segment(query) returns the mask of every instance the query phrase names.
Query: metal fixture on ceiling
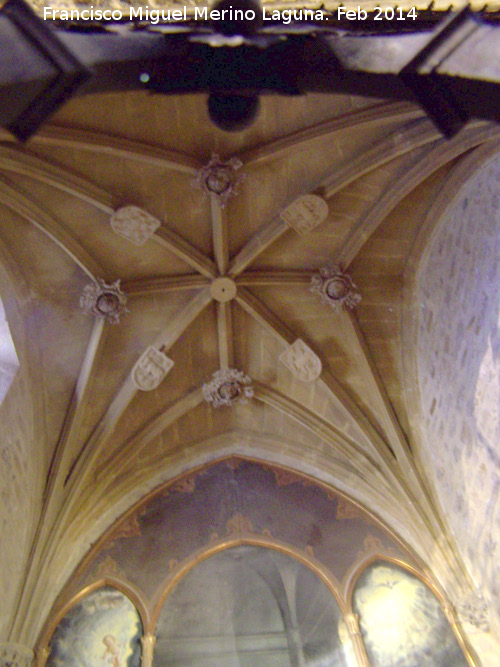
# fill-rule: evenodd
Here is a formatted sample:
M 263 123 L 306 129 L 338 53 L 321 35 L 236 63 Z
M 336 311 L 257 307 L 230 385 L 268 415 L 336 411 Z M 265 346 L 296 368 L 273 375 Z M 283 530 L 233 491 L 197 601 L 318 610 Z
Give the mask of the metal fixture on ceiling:
M 21 140 L 27 140 L 53 112 L 73 95 L 139 89 L 161 94 L 208 93 L 210 118 L 223 130 L 243 130 L 256 116 L 260 94 L 300 95 L 309 92 L 342 93 L 418 102 L 446 136 L 452 136 L 472 117 L 500 122 L 500 24 L 494 16 L 473 14 L 466 9 L 454 15 L 434 13 L 431 21 L 405 22 L 404 31 L 385 22 L 339 22 L 332 13 L 324 12 L 333 20 L 283 21 L 260 22 L 261 8 L 252 0 L 231 0 L 232 8 L 253 8 L 255 21 L 188 21 L 153 25 L 130 20 L 120 23 L 60 22 L 52 25 L 40 18 L 21 0 L 8 0 L 0 11 L 0 37 L 3 47 L 0 56 L 0 123 Z M 212 8 L 223 9 L 230 0 L 220 0 Z

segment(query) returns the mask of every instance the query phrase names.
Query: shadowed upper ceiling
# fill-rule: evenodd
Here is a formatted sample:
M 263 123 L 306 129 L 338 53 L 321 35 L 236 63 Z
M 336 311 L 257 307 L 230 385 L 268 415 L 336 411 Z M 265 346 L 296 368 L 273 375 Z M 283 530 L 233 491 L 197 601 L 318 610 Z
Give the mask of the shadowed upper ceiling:
M 297 99 L 265 98 L 258 121 L 242 134 L 228 135 L 209 125 L 203 96 L 161 97 L 138 94 L 75 99 L 24 147 L 5 137 L 0 147 L 2 295 L 21 367 L 1 411 L 13 489 L 30 489 L 21 499 L 13 494 L 5 499 L 4 533 L 20 547 L 6 557 L 9 612 L 2 621 L 5 634 L 32 645 L 57 594 L 90 545 L 124 511 L 158 485 L 186 469 L 232 453 L 273 461 L 323 479 L 368 508 L 408 545 L 449 594 L 459 597 L 470 584 L 459 552 L 435 500 L 435 492 L 405 398 L 402 332 L 408 263 L 430 204 L 464 155 L 499 139 L 499 130 L 486 123 L 474 123 L 447 142 L 415 106 L 338 96 L 308 96 Z M 335 310 L 309 289 L 314 273 L 334 262 L 349 273 L 362 297 L 355 310 Z M 116 324 L 84 315 L 78 304 L 85 286 L 100 279 L 109 284 L 120 279 L 128 310 Z M 202 388 L 220 368 L 237 368 L 252 378 L 254 395 L 246 404 L 216 408 L 204 400 Z M 194 184 L 199 171 L 215 152 L 224 163 L 234 157 L 240 160 L 238 193 L 223 207 Z M 112 213 L 128 205 L 141 208 L 162 224 L 141 248 L 117 234 L 109 224 Z M 329 212 L 322 223 L 302 236 L 279 215 L 299 197 L 310 193 L 325 200 Z M 134 365 L 151 345 L 169 357 L 174 364 L 158 388 L 140 392 L 131 378 Z M 319 379 L 303 382 L 279 359 L 300 338 L 322 362 Z M 237 290 L 232 300 L 218 301 L 214 284 L 229 275 Z M 16 511 L 30 518 L 20 532 Z
M 195 12 L 195 8 L 210 7 L 213 3 L 202 0 L 187 0 L 183 2 L 179 0 L 152 0 L 148 3 L 132 2 L 126 2 L 122 0 L 104 0 L 97 5 L 100 10 L 111 9 L 121 10 L 125 17 L 129 12 L 131 6 L 153 9 L 177 9 L 186 7 L 187 14 L 192 16 Z M 431 8 L 436 11 L 445 11 L 463 7 L 465 3 L 459 0 L 452 1 L 448 0 L 436 0 L 432 2 L 425 0 L 410 1 L 406 0 L 402 2 L 388 2 L 383 7 L 399 7 L 403 9 L 410 9 L 415 7 L 418 11 Z M 29 4 L 42 15 L 45 7 L 51 7 L 55 9 L 82 9 L 92 6 L 92 2 L 76 2 L 72 0 L 56 0 L 48 4 L 38 0 L 30 0 Z M 277 0 L 263 0 L 262 5 L 270 14 L 274 9 L 280 10 L 294 8 L 307 8 L 318 9 L 318 3 L 308 0 L 302 2 Z M 342 3 L 330 1 L 321 4 L 321 8 L 327 11 L 336 11 L 339 6 L 356 9 L 360 7 L 369 11 L 380 5 L 372 0 L 350 0 Z M 491 10 L 498 9 L 498 3 L 494 0 L 488 2 L 471 1 L 467 3 L 471 8 L 477 11 L 486 9 Z
M 131 5 L 136 8 L 140 7 L 152 9 L 186 9 L 188 16 L 193 16 L 197 7 L 211 7 L 213 3 L 197 0 L 187 0 L 183 2 L 179 0 L 152 0 L 148 3 L 132 2 L 126 2 L 122 0 L 105 0 L 97 5 L 100 10 L 111 9 L 117 9 L 122 11 L 124 16 L 128 15 Z M 382 7 L 399 7 L 405 10 L 415 8 L 419 11 L 430 9 L 437 11 L 447 11 L 451 9 L 460 9 L 466 4 L 475 11 L 492 11 L 498 9 L 498 2 L 494 0 L 483 2 L 473 0 L 466 3 L 461 0 L 435 0 L 431 2 L 427 0 L 403 0 L 403 2 L 388 2 Z M 276 0 L 263 0 L 262 5 L 269 15 L 276 9 L 280 10 L 309 8 L 317 9 L 319 5 L 311 0 L 303 2 Z M 72 0 L 56 0 L 50 4 L 44 3 L 40 0 L 30 0 L 29 4 L 42 15 L 45 6 L 63 10 L 82 9 L 92 6 L 91 2 L 76 2 Z M 381 4 L 372 0 L 350 0 L 341 3 L 328 0 L 320 5 L 323 10 L 335 12 L 339 6 L 357 10 L 358 6 L 370 12 Z

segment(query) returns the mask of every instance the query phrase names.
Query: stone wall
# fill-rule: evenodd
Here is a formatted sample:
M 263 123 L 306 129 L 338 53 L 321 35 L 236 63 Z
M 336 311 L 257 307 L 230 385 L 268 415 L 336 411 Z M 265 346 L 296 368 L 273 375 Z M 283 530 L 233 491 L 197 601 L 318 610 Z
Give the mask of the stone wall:
M 36 443 L 34 417 L 35 413 L 32 388 L 34 357 L 24 344 L 23 321 L 19 314 L 19 297 L 12 288 L 12 283 L 0 263 L 0 285 L 5 313 L 15 344 L 19 365 L 0 404 L 0 550 L 2 566 L 0 572 L 1 603 L 0 608 L 0 640 L 6 641 L 9 637 L 10 629 L 15 611 L 15 604 L 22 586 L 40 506 L 42 486 L 45 468 L 41 461 L 43 457 L 40 441 Z M 8 367 L 14 372 L 14 362 Z M 12 360 L 16 359 L 10 350 Z
M 430 464 L 428 472 L 434 482 L 443 511 L 479 587 L 500 617 L 500 443 L 500 291 L 500 156 L 479 168 L 451 203 L 429 242 L 417 282 L 419 308 L 418 343 L 418 372 L 426 453 Z

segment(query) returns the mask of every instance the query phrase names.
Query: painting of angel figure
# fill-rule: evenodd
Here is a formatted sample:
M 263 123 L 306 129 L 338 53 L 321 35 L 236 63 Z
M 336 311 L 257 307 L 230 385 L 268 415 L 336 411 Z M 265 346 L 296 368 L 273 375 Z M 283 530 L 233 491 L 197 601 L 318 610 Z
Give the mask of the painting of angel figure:
M 430 667 L 467 667 L 467 661 L 438 600 L 422 581 L 409 572 L 390 563 L 376 562 L 368 567 L 359 578 L 354 591 L 354 610 L 359 616 L 361 631 L 370 663 L 374 667 L 384 667 L 389 664 L 393 667 Z
M 142 635 L 142 625 L 137 611 L 129 599 L 121 592 L 111 587 L 102 587 L 90 593 L 71 608 L 63 618 L 55 630 L 50 643 L 50 653 L 46 667 L 139 667 L 141 660 L 140 639 Z

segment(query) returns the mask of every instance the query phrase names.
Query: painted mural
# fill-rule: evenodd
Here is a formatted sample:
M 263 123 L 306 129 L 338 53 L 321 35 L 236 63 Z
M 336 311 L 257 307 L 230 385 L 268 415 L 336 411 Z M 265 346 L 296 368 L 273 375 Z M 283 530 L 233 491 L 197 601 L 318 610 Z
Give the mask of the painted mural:
M 105 579 L 133 589 L 152 619 L 144 634 L 156 636 L 152 667 L 253 667 L 257 664 L 274 667 L 302 664 L 308 667 L 353 667 L 358 664 L 348 628 L 339 606 L 341 582 L 348 582 L 357 563 L 379 559 L 360 575 L 353 593 L 353 609 L 360 617 L 360 625 L 371 667 L 467 667 L 466 659 L 437 599 L 418 578 L 388 561 L 404 561 L 418 572 L 418 565 L 404 547 L 375 518 L 338 493 L 299 474 L 270 465 L 237 457 L 215 462 L 188 473 L 152 493 L 117 522 L 93 548 L 78 569 L 66 593 L 66 600 Z M 50 639 L 47 667 L 140 667 L 142 625 L 133 603 L 117 589 L 107 586 L 90 592 L 66 613 Z M 330 588 L 316 572 L 324 572 L 330 583 Z
M 131 584 L 149 599 L 159 594 L 158 589 L 197 553 L 229 539 L 259 537 L 272 539 L 291 546 L 308 557 L 314 557 L 327 567 L 339 581 L 346 575 L 354 561 L 370 553 L 383 553 L 415 564 L 408 552 L 364 511 L 332 490 L 321 486 L 302 476 L 270 465 L 236 458 L 212 464 L 189 474 L 158 490 L 111 530 L 81 569 L 81 577 L 74 580 L 74 592 L 106 576 L 116 578 Z
M 55 630 L 50 643 L 50 654 L 46 667 L 139 667 L 141 658 L 140 639 L 142 635 L 142 627 L 139 615 L 130 600 L 118 590 L 110 587 L 103 587 L 88 594 L 68 611 Z
M 467 667 L 467 662 L 438 600 L 422 581 L 408 572 L 392 564 L 378 562 L 368 567 L 363 573 L 356 584 L 353 600 L 354 610 L 359 616 L 361 630 L 368 656 L 372 667 L 444 667 Z
M 307 567 L 289 556 L 272 549 L 246 545 L 224 550 L 200 562 L 179 582 L 169 594 L 161 611 L 155 634 L 156 638 L 153 667 L 254 667 L 259 664 L 268 667 L 291 667 L 298 664 L 307 667 L 349 667 L 348 656 L 353 652 L 349 635 L 339 633 L 341 611 L 333 595 L 322 580 Z

